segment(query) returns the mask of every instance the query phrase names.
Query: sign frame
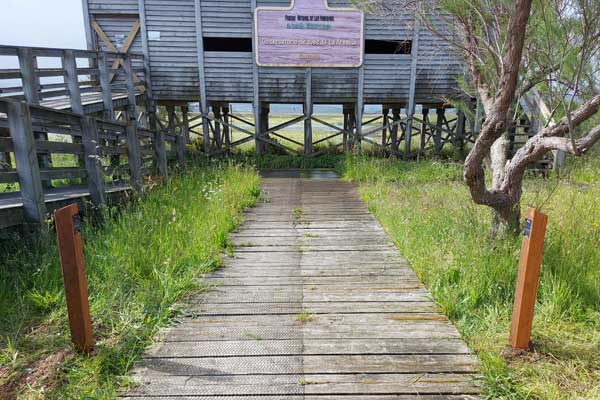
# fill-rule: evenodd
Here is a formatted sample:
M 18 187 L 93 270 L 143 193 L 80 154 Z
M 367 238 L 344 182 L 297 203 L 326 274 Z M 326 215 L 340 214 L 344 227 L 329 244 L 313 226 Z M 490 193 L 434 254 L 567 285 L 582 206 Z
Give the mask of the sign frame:
M 311 0 L 291 0 L 290 6 L 286 7 L 262 6 L 255 8 L 253 16 L 253 38 L 255 45 L 254 61 L 258 67 L 300 68 L 360 68 L 364 63 L 365 29 L 365 19 L 364 12 L 359 9 L 351 7 L 330 7 L 327 0 L 322 0 L 324 9 L 328 11 L 356 12 L 360 12 L 360 31 L 359 62 L 353 65 L 343 64 L 317 64 L 309 62 L 294 64 L 277 64 L 261 63 L 259 59 L 258 14 L 259 11 L 292 11 L 297 3 L 307 2 Z

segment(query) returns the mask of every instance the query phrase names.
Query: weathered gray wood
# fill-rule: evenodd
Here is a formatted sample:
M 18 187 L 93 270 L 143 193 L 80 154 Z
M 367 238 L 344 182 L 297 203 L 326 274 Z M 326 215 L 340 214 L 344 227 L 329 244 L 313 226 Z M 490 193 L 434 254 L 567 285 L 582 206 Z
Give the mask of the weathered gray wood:
M 34 136 L 31 125 L 31 119 L 28 104 L 19 102 L 10 102 L 6 104 L 9 128 L 13 144 L 13 148 L 17 171 L 19 178 L 20 189 L 25 217 L 27 221 L 41 224 L 45 221 L 46 213 L 41 177 L 38 162 Z
M 185 169 L 185 158 L 186 144 L 189 143 L 189 127 L 188 110 L 187 106 L 181 106 L 182 119 L 181 126 L 181 131 L 176 140 L 177 152 L 178 165 L 181 169 Z
M 141 189 L 143 181 L 142 172 L 142 165 L 139 140 L 137 130 L 136 121 L 131 121 L 127 126 L 126 136 L 127 148 L 128 162 L 130 174 L 130 182 L 133 189 L 137 191 Z
M 114 120 L 114 112 L 112 94 L 112 90 L 110 82 L 107 62 L 107 58 L 106 53 L 102 52 L 98 52 L 97 65 L 98 63 L 100 86 L 102 94 L 103 110 L 103 119 L 110 120 Z
M 357 103 L 355 111 L 355 121 L 354 121 L 356 132 L 354 141 L 358 151 L 360 152 L 361 148 L 362 131 L 364 106 L 364 67 L 364 63 L 359 69 L 358 88 Z
M 39 95 L 38 88 L 36 85 L 36 77 L 35 66 L 32 49 L 20 47 L 18 50 L 18 55 L 20 74 L 23 86 L 23 93 L 27 102 L 33 104 L 39 104 Z
M 312 154 L 313 139 L 312 134 L 312 116 L 313 112 L 312 93 L 312 68 L 307 68 L 305 75 L 305 90 L 304 113 L 305 118 L 304 123 L 304 154 L 308 155 Z
M 209 121 L 206 117 L 208 114 L 208 106 L 205 73 L 205 61 L 202 24 L 202 4 L 201 0 L 195 0 L 195 15 L 196 37 L 197 56 L 198 74 L 200 90 L 199 97 L 200 95 L 200 108 L 202 115 L 202 124 L 204 144 L 204 150 L 206 154 L 210 154 L 210 144 Z
M 97 207 L 106 203 L 105 194 L 104 181 L 100 156 L 100 142 L 95 118 L 83 116 L 81 120 L 82 132 L 82 142 L 84 147 L 85 163 L 85 167 L 87 175 L 87 181 L 91 200 Z
M 71 112 L 78 114 L 83 115 L 84 113 L 78 77 L 76 60 L 74 52 L 71 50 L 65 50 L 63 53 L 63 67 L 65 71 L 65 79 L 69 95 L 71 106 Z
M 400 256 L 373 217 L 368 214 L 352 185 L 332 178 L 286 178 L 282 172 L 262 182 L 267 201 L 246 213 L 254 221 L 245 223 L 234 236 L 234 257 L 224 257 L 224 267 L 209 275 L 205 282 L 213 289 L 188 300 L 190 318 L 180 317 L 181 323 L 165 331 L 134 371 L 135 379 L 141 383 L 131 394 L 143 396 L 209 396 L 220 397 L 261 395 L 265 398 L 291 398 L 296 395 L 332 396 L 336 399 L 356 399 L 359 395 L 397 397 L 403 393 L 425 398 L 429 394 L 455 394 L 465 398 L 480 391 L 473 379 L 480 364 L 462 341 L 457 330 L 439 310 L 405 260 Z M 344 227 L 305 230 L 301 228 L 307 218 L 325 225 L 334 222 L 363 223 L 362 228 Z M 319 210 L 323 205 L 327 210 L 323 217 Z M 261 241 L 257 246 L 243 242 Z M 356 243 L 363 236 L 364 242 Z
M 442 147 L 442 128 L 444 117 L 445 112 L 443 107 L 438 107 L 436 113 L 437 117 L 435 130 L 434 135 L 434 151 L 436 156 L 440 156 Z
M 134 82 L 133 76 L 131 56 L 124 53 L 122 61 L 123 69 L 125 74 L 127 93 L 127 114 L 129 119 L 131 123 L 137 123 L 138 116 L 137 111 L 136 102 L 136 88 Z
M 407 123 L 405 133 L 405 146 L 404 157 L 407 158 L 411 155 L 412 126 L 415 109 L 416 88 L 417 74 L 417 70 L 419 58 L 418 56 L 419 52 L 419 40 L 421 35 L 420 22 L 419 18 L 415 18 L 412 45 L 409 92 L 407 111 Z

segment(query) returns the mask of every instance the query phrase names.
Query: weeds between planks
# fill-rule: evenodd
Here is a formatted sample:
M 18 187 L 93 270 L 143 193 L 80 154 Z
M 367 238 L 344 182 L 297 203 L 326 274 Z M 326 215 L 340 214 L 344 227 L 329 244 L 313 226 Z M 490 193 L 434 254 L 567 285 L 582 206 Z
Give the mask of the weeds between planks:
M 0 247 L 0 388 L 10 389 L 10 396 L 45 399 L 84 398 L 114 398 L 118 388 L 127 385 L 126 372 L 160 327 L 167 325 L 179 310 L 178 301 L 188 294 L 204 287 L 198 276 L 219 266 L 220 252 L 227 246 L 227 235 L 240 221 L 242 208 L 253 205 L 259 194 L 259 177 L 254 169 L 233 164 L 212 162 L 205 165 L 191 166 L 184 175 L 175 177 L 129 204 L 124 211 L 106 210 L 106 223 L 99 227 L 84 224 L 83 233 L 90 300 L 96 343 L 94 357 L 75 355 L 53 364 L 51 374 L 36 374 L 42 378 L 34 382 L 27 382 L 28 368 L 33 368 L 45 359 L 53 360 L 70 347 L 65 304 L 56 245 L 52 234 L 40 237 L 35 245 L 25 245 L 17 239 L 2 241 Z

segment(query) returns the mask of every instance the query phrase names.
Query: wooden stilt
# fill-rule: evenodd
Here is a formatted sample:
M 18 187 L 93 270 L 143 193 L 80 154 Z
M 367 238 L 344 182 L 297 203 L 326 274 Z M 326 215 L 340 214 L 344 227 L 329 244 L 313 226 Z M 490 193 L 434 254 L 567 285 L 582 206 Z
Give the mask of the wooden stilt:
M 436 126 L 434 136 L 434 152 L 436 157 L 439 157 L 441 155 L 442 143 L 442 128 L 445 117 L 444 108 L 442 107 L 438 107 L 436 113 L 437 118 L 436 122 Z
M 268 134 L 264 134 L 264 132 L 268 131 L 269 127 L 269 115 L 270 109 L 269 104 L 263 103 L 261 105 L 260 112 L 259 125 L 262 137 L 268 140 L 270 138 Z M 269 147 L 267 143 L 261 142 L 262 153 L 269 152 Z
M 427 108 L 423 108 L 422 111 L 422 121 L 420 128 L 420 139 L 419 154 L 424 156 L 426 144 L 427 138 L 427 132 L 429 127 L 428 124 L 428 119 L 429 109 Z
M 307 67 L 305 77 L 305 92 L 304 113 L 305 117 L 304 124 L 304 155 L 308 155 L 312 154 L 312 145 L 313 141 L 312 132 L 312 116 L 313 112 L 312 95 L 312 69 Z
M 229 157 L 231 154 L 231 134 L 230 127 L 224 124 L 223 129 L 223 134 L 226 151 L 226 153 Z M 223 119 L 223 120 L 226 124 L 230 124 L 231 123 L 229 113 L 230 113 L 229 104 L 228 104 L 222 107 Z
M 222 117 L 220 105 L 213 105 L 212 107 L 214 118 L 215 118 L 214 123 L 214 130 L 213 137 L 217 152 L 222 151 L 222 141 L 221 130 L 222 124 L 221 117 Z
M 386 155 L 387 141 L 387 126 L 389 123 L 389 117 L 388 119 L 389 112 L 389 108 L 383 107 L 382 108 L 382 116 L 383 114 L 382 123 L 383 128 L 382 131 L 381 145 L 382 147 L 382 155 L 384 156 Z
M 391 153 L 397 156 L 399 149 L 399 143 L 398 136 L 399 124 L 395 124 L 391 129 L 390 135 L 391 145 Z M 392 117 L 394 123 L 400 120 L 400 108 L 392 108 Z
M 465 158 L 464 151 L 465 122 L 466 124 L 464 112 L 458 110 L 457 114 L 457 118 L 455 130 L 454 135 L 454 150 L 455 158 L 461 160 Z

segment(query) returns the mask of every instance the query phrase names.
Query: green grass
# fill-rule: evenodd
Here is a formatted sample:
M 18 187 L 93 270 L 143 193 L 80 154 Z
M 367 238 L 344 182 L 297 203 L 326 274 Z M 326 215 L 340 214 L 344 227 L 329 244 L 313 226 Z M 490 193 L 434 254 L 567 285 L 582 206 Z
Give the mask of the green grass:
M 213 163 L 188 168 L 185 175 L 172 178 L 167 184 L 157 187 L 133 201 L 123 211 L 107 210 L 106 222 L 99 227 L 84 223 L 83 233 L 90 303 L 96 341 L 94 357 L 72 355 L 60 366 L 56 378 L 43 380 L 44 388 L 36 384 L 21 387 L 20 398 L 60 399 L 73 398 L 114 398 L 117 389 L 127 384 L 126 372 L 160 327 L 167 325 L 181 308 L 177 303 L 190 293 L 205 288 L 198 275 L 220 266 L 220 253 L 227 245 L 227 233 L 239 223 L 241 210 L 255 202 L 259 194 L 259 178 L 254 169 L 233 164 Z M 37 362 L 70 346 L 60 268 L 54 237 L 49 232 L 34 244 L 17 239 L 0 242 L 0 385 L 17 378 L 31 367 L 41 367 Z
M 358 183 L 361 195 L 431 292 L 434 298 L 456 325 L 473 350 L 477 352 L 483 363 L 488 398 L 498 399 L 600 399 L 600 239 L 600 161 L 597 153 L 588 159 L 573 162 L 561 178 L 553 177 L 546 179 L 527 177 L 523 205 L 543 206 L 543 210 L 549 215 L 549 221 L 532 335 L 535 349 L 522 358 L 507 361 L 501 355 L 507 344 L 521 238 L 512 238 L 494 244 L 486 240 L 490 215 L 486 209 L 473 204 L 462 181 L 460 165 L 428 161 L 408 163 L 364 158 L 348 158 L 339 168 L 345 178 Z

